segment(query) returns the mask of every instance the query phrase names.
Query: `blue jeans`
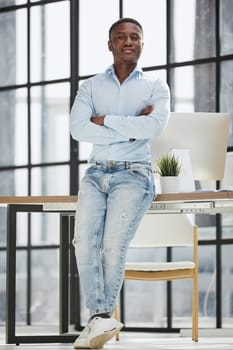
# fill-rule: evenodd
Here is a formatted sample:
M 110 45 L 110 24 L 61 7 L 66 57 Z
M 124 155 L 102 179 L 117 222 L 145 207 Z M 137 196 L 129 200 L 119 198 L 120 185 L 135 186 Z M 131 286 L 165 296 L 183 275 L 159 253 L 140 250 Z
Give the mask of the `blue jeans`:
M 151 169 L 151 165 L 147 162 L 101 161 L 93 164 L 88 168 L 85 175 L 82 180 L 79 191 L 75 224 L 74 246 L 79 274 L 81 287 L 86 298 L 86 306 L 90 311 L 90 315 L 105 312 L 113 313 L 116 301 L 124 279 L 124 272 L 127 249 L 130 241 L 133 237 L 140 222 L 144 214 L 150 207 L 155 195 L 154 181 Z

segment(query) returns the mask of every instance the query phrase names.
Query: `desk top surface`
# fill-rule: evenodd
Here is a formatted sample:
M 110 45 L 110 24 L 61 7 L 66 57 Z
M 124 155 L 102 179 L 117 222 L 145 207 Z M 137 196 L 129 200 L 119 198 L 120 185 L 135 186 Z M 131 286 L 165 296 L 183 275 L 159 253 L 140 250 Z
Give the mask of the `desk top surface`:
M 176 202 L 195 201 L 222 200 L 226 201 L 227 200 L 233 200 L 233 191 L 196 191 L 198 192 L 181 193 L 158 194 L 157 198 L 156 198 L 155 202 Z M 34 204 L 55 203 L 75 203 L 78 197 L 75 195 L 64 195 L 60 196 L 56 195 L 57 196 L 0 196 L 0 204 Z

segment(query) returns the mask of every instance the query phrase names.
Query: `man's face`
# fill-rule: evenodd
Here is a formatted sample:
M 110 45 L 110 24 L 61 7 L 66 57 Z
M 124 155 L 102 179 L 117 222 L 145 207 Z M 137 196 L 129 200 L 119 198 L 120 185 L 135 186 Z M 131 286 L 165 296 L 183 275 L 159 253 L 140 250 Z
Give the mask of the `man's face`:
M 122 23 L 113 29 L 111 33 L 111 37 L 108 43 L 109 50 L 112 52 L 114 59 L 114 64 L 131 63 L 136 64 L 141 54 L 142 49 L 143 45 L 142 38 L 142 32 L 140 28 L 136 24 L 129 22 L 126 23 Z

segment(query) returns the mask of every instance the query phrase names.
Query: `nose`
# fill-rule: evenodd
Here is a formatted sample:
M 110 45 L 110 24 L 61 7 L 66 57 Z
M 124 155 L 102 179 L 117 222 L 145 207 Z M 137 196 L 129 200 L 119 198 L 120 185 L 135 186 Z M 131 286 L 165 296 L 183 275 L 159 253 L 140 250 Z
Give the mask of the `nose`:
M 125 41 L 124 44 L 127 45 L 131 45 L 132 43 L 131 37 L 129 35 L 125 37 Z

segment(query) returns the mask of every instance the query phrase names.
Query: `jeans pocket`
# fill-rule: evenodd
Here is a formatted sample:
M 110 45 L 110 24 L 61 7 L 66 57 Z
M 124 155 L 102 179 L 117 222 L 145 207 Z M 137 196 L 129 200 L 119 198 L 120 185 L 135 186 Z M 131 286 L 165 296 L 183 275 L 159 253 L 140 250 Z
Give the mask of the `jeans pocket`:
M 140 180 L 144 180 L 148 181 L 151 176 L 152 172 L 151 167 L 148 165 L 144 165 L 139 163 L 135 163 L 135 164 L 130 165 L 130 171 L 129 169 L 130 174 L 136 177 Z

